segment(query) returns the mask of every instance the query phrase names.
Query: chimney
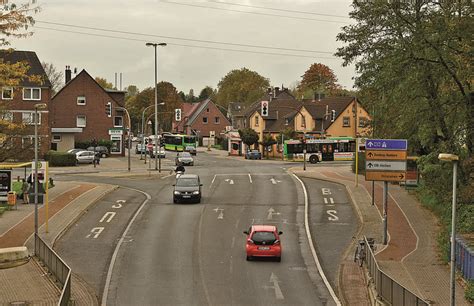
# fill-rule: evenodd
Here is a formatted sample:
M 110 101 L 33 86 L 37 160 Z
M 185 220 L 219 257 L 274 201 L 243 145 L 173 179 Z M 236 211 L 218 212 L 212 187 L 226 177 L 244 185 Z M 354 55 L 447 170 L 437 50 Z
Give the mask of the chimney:
M 70 80 L 71 82 L 71 73 L 70 66 L 66 66 L 65 73 L 65 81 L 66 85 Z
M 267 89 L 267 94 L 271 94 L 272 93 L 272 89 L 273 88 L 269 87 Z
M 278 97 L 277 96 L 280 92 L 280 88 L 279 87 L 275 87 L 274 90 L 274 98 Z

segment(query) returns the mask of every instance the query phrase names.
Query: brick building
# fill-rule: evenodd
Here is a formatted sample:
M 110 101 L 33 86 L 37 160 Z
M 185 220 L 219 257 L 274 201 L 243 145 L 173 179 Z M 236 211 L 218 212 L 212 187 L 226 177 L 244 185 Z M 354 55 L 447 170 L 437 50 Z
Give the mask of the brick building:
M 22 135 L 18 140 L 21 144 L 21 148 L 33 150 L 34 139 L 35 111 L 35 105 L 42 104 L 46 104 L 46 108 L 42 109 L 38 108 L 38 133 L 39 155 L 42 156 L 49 150 L 50 139 L 49 118 L 49 110 L 51 99 L 51 84 L 35 52 L 26 51 L 0 50 L 0 60 L 6 63 L 14 64 L 22 62 L 28 65 L 27 77 L 23 78 L 16 86 L 10 86 L 6 84 L 2 84 L 1 89 L 1 103 L 2 119 L 17 123 L 22 123 L 26 125 L 26 135 Z M 40 79 L 38 82 L 34 82 L 28 78 L 28 76 L 35 76 Z
M 66 66 L 65 76 L 66 78 L 66 85 L 52 98 L 51 105 L 51 116 L 50 120 L 52 137 L 51 148 L 60 151 L 65 151 L 74 147 L 75 142 L 84 141 L 89 141 L 93 139 L 102 140 L 111 140 L 113 143 L 111 150 L 111 154 L 120 155 L 125 155 L 124 144 L 124 138 L 125 136 L 124 127 L 129 123 L 124 121 L 125 115 L 123 111 L 117 109 L 117 107 L 124 107 L 125 91 L 121 91 L 102 88 L 86 70 L 82 70 L 77 76 L 71 79 L 71 70 Z M 111 113 L 106 112 L 111 105 Z

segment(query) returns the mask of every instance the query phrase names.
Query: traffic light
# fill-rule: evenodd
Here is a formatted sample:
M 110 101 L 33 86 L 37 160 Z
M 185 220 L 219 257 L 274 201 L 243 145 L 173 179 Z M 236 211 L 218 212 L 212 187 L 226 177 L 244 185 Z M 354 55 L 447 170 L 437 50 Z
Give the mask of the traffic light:
M 175 121 L 181 121 L 181 117 L 182 113 L 181 114 L 181 109 L 175 109 Z
M 105 112 L 107 116 L 107 117 L 111 117 L 112 115 L 112 103 L 110 102 L 108 102 L 105 107 L 107 108 L 105 108 Z
M 165 142 L 163 137 L 161 137 L 160 142 L 160 146 L 163 147 L 165 146 Z
M 263 117 L 267 117 L 269 113 L 269 108 L 268 103 L 270 102 L 266 101 L 261 101 L 261 116 Z

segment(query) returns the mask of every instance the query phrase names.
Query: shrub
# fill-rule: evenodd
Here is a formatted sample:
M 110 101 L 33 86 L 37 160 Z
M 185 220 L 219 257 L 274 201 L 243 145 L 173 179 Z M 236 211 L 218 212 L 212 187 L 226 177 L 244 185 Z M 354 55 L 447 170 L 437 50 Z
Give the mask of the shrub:
M 52 151 L 48 151 L 50 152 L 46 153 L 45 158 L 49 162 L 50 166 L 74 166 L 76 163 L 76 158 L 75 154 L 62 152 Z
M 465 292 L 465 296 L 466 300 L 473 304 L 474 300 L 474 280 L 472 280 L 468 282 L 467 287 Z

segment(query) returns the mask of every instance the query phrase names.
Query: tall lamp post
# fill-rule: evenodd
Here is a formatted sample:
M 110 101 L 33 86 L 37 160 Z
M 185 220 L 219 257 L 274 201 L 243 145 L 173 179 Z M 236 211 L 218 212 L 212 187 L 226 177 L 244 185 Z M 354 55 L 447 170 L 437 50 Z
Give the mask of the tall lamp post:
M 455 306 L 455 265 L 456 261 L 455 252 L 456 222 L 456 197 L 457 169 L 457 165 L 459 160 L 458 156 L 453 154 L 441 153 L 438 157 L 439 160 L 444 161 L 451 161 L 453 164 L 453 184 L 452 209 L 451 240 L 450 269 L 451 274 L 450 283 L 450 291 L 451 295 L 450 304 L 451 306 Z
M 161 46 L 163 47 L 167 45 L 166 43 L 146 43 L 146 46 L 152 46 L 154 47 L 155 55 L 155 102 L 155 134 L 154 132 L 155 143 L 158 144 L 158 138 L 157 140 L 158 130 L 157 123 L 158 121 L 157 116 L 158 112 L 157 91 L 157 46 Z M 158 146 L 156 144 L 155 149 L 155 170 L 158 170 L 158 154 L 157 150 Z
M 34 105 L 35 109 L 34 118 L 34 160 L 34 202 L 35 208 L 34 206 L 35 211 L 34 226 L 35 236 L 39 235 L 38 234 L 38 123 L 40 123 L 38 119 L 38 109 L 44 109 L 48 106 L 44 103 L 39 103 Z M 35 254 L 36 252 L 36 239 L 35 237 Z

